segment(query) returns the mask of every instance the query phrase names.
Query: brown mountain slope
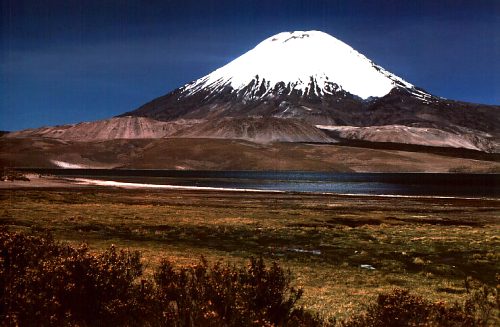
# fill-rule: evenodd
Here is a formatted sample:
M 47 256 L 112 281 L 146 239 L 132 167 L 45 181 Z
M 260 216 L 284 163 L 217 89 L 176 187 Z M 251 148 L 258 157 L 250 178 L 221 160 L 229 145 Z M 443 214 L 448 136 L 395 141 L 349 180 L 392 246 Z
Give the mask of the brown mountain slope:
M 306 170 L 310 171 L 369 172 L 500 172 L 500 163 L 496 155 L 472 152 L 473 156 L 461 156 L 460 150 L 456 150 L 452 153 L 430 153 L 423 149 L 413 152 L 396 149 L 372 149 L 331 144 L 278 143 L 260 144 L 239 140 L 209 139 L 151 139 L 117 140 L 86 142 L 63 141 L 55 139 L 41 138 L 0 138 L 0 166 L 21 167 L 56 167 L 62 164 L 85 168 L 177 169 L 226 170 Z
M 324 96 L 289 94 L 284 91 L 261 98 L 248 100 L 229 88 L 217 93 L 202 90 L 193 95 L 184 96 L 181 88 L 158 98 L 125 115 L 129 115 L 173 122 L 179 119 L 197 120 L 205 122 L 190 129 L 176 132 L 176 137 L 218 137 L 232 139 L 238 138 L 261 142 L 284 141 L 312 141 L 311 136 L 315 134 L 316 142 L 324 142 L 321 138 L 317 139 L 318 131 L 314 130 L 314 126 L 336 127 L 337 134 L 326 132 L 329 137 L 338 136 L 345 139 L 369 141 L 471 149 L 492 153 L 500 153 L 500 107 L 448 100 L 432 96 L 423 100 L 405 89 L 395 89 L 383 97 L 364 101 L 344 92 Z M 252 137 L 247 133 L 248 127 L 256 131 Z M 290 128 L 292 124 L 300 124 L 300 128 Z M 305 126 L 311 126 L 306 132 Z
M 190 129 L 180 130 L 172 135 L 173 137 L 192 138 L 210 138 L 247 140 L 259 143 L 282 142 L 307 142 L 330 143 L 335 142 L 334 138 L 327 136 L 323 131 L 308 123 L 299 120 L 291 119 L 283 119 L 271 117 L 265 119 L 261 118 L 250 117 L 248 118 L 227 118 L 211 121 L 206 120 Z
M 384 142 L 419 145 L 438 147 L 461 148 L 494 153 L 500 153 L 500 145 L 496 140 L 486 133 L 476 131 L 472 131 L 462 128 L 460 133 L 454 132 L 428 127 L 418 127 L 399 125 L 388 125 L 363 127 L 353 126 L 340 126 L 319 125 L 315 126 L 321 129 L 333 137 L 342 139 L 353 140 L 360 140 L 372 142 Z
M 25 130 L 6 134 L 5 138 L 24 138 L 28 137 L 57 139 L 65 141 L 80 141 L 84 142 L 120 139 L 155 139 L 168 137 L 183 138 L 212 138 L 248 140 L 259 143 L 265 143 L 281 141 L 288 142 L 313 142 L 330 143 L 335 142 L 333 138 L 311 124 L 297 120 L 276 118 L 258 119 L 253 117 L 245 118 L 227 118 L 212 120 L 189 120 L 181 119 L 169 122 L 158 121 L 150 118 L 127 116 L 92 122 Z
M 160 138 L 168 136 L 183 128 L 190 126 L 190 122 L 182 120 L 175 122 L 161 122 L 153 119 L 142 117 L 129 117 L 119 117 L 106 120 L 50 127 L 44 127 L 36 129 L 31 129 L 10 133 L 5 135 L 6 138 L 42 137 L 70 141 L 92 141 L 118 139 L 132 139 L 155 138 Z

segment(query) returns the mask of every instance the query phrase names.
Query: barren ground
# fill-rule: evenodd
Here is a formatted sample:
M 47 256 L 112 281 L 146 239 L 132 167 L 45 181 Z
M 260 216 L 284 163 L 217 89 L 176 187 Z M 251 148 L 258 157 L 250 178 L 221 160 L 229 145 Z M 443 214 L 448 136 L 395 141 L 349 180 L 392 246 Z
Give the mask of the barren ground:
M 141 139 L 129 140 L 123 139 L 107 141 L 85 142 L 64 141 L 46 138 L 0 138 L 0 166 L 15 167 L 57 167 L 56 162 L 88 168 L 171 169 L 211 170 L 295 170 L 345 172 L 480 172 L 485 173 L 500 172 L 500 156 L 496 154 L 488 154 L 477 151 L 376 143 L 351 145 L 292 143 L 280 143 L 260 144 L 239 140 L 207 139 Z

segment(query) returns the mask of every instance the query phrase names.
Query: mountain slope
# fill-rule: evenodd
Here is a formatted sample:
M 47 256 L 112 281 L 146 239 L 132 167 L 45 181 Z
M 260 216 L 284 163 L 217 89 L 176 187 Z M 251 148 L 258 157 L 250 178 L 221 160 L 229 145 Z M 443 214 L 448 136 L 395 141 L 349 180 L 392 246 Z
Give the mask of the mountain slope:
M 5 134 L 4 138 L 46 138 L 70 141 L 87 142 L 117 139 L 147 139 L 170 138 L 207 138 L 238 139 L 251 141 L 259 143 L 280 142 L 297 142 L 336 143 L 335 138 L 328 136 L 326 132 L 308 123 L 299 120 L 272 118 L 264 120 L 253 118 L 227 118 L 213 121 L 207 120 L 185 120 L 181 119 L 168 122 L 142 117 L 125 116 L 100 121 L 24 130 Z
M 50 127 L 44 127 L 36 129 L 31 129 L 10 133 L 5 135 L 6 138 L 16 138 L 41 137 L 84 142 L 93 141 L 115 139 L 161 138 L 170 136 L 180 129 L 190 126 L 189 122 L 182 121 L 172 122 L 167 122 L 159 121 L 143 117 L 118 117 L 106 120 Z
M 0 138 L 0 166 L 21 167 L 44 167 L 48 168 L 65 167 L 98 168 L 161 169 L 228 170 L 293 170 L 355 172 L 500 172 L 500 162 L 497 155 L 468 150 L 454 149 L 411 149 L 407 151 L 402 146 L 392 149 L 374 149 L 332 144 L 278 143 L 258 144 L 242 140 L 173 138 L 165 139 L 121 139 L 87 142 L 65 141 L 48 138 Z
M 305 122 L 293 119 L 283 119 L 271 117 L 266 119 L 262 119 L 251 117 L 249 118 L 226 118 L 213 121 L 207 120 L 188 130 L 181 130 L 171 136 L 176 137 L 203 138 L 236 139 L 252 141 L 258 143 L 281 142 L 303 142 L 326 143 L 336 143 L 335 138 L 327 135 L 324 131 Z

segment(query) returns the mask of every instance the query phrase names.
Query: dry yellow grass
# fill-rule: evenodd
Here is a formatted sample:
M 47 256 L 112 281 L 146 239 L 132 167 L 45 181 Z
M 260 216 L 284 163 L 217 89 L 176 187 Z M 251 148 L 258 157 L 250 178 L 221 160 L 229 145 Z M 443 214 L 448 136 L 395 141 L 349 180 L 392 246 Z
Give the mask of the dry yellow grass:
M 499 199 L 485 200 L 365 197 L 297 194 L 256 194 L 223 192 L 122 190 L 90 189 L 0 190 L 0 224 L 16 230 L 49 229 L 58 239 L 73 242 L 88 242 L 96 252 L 113 244 L 142 251 L 147 273 L 165 256 L 180 265 L 191 264 L 203 256 L 212 261 L 221 259 L 238 265 L 245 264 L 249 256 L 262 256 L 269 260 L 277 260 L 292 270 L 295 285 L 305 288 L 302 305 L 325 316 L 343 317 L 362 310 L 378 293 L 398 287 L 407 288 L 431 300 L 460 301 L 466 296 L 463 282 L 467 276 L 472 276 L 492 285 L 499 270 L 500 233 L 498 220 L 500 205 Z M 361 268 L 362 264 L 372 265 L 374 270 Z

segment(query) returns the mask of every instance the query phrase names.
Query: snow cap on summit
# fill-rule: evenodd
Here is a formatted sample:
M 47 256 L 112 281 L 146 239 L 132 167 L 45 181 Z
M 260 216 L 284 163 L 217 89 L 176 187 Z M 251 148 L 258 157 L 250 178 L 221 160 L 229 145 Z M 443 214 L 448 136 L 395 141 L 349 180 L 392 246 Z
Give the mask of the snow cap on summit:
M 188 94 L 192 94 L 202 89 L 218 89 L 223 86 L 230 86 L 237 91 L 242 89 L 252 83 L 265 81 L 269 91 L 278 83 L 282 82 L 286 85 L 290 83 L 292 89 L 305 91 L 312 79 L 319 88 L 319 95 L 333 92 L 326 84 L 336 84 L 343 90 L 364 99 L 371 97 L 381 97 L 387 94 L 396 86 L 414 88 L 411 84 L 378 66 L 348 45 L 332 36 L 320 31 L 295 31 L 293 32 L 283 32 L 270 37 L 261 42 L 253 49 L 242 55 L 226 65 L 184 87 L 184 91 Z

